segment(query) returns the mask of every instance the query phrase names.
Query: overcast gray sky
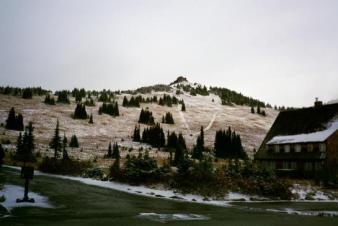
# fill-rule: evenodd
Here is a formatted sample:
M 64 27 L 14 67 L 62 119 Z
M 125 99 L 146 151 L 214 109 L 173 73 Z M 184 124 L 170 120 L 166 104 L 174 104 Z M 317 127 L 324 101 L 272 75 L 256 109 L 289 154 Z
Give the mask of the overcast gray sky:
M 338 98 L 338 0 L 237 0 L 227 1 L 206 0 L 202 1 L 174 0 L 122 0 L 118 1 L 110 0 L 0 0 L 0 85 L 27 86 L 41 86 L 52 90 L 79 87 L 94 89 L 130 89 L 157 83 L 169 83 L 179 75 L 186 76 L 191 81 L 209 85 L 226 87 L 277 105 L 298 106 L 310 106 L 316 96 L 325 101 Z

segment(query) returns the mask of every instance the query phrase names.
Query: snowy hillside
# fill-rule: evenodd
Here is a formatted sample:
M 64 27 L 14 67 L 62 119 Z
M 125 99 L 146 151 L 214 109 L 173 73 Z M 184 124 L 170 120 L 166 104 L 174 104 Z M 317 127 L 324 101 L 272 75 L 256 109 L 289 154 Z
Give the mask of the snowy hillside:
M 28 100 L 17 97 L 5 95 L 0 95 L 0 122 L 4 124 L 7 117 L 9 109 L 13 107 L 19 112 L 23 114 L 25 123 L 33 121 L 35 129 L 35 138 L 39 144 L 37 148 L 42 152 L 48 148 L 48 144 L 53 134 L 55 127 L 57 117 L 60 122 L 61 135 L 65 132 L 67 138 L 76 133 L 82 149 L 81 158 L 93 158 L 96 156 L 103 156 L 107 149 L 109 142 L 117 142 L 123 147 L 130 151 L 132 150 L 137 151 L 140 146 L 150 146 L 133 142 L 131 136 L 138 121 L 141 108 L 149 108 L 153 113 L 156 122 L 160 122 L 163 115 L 167 112 L 171 112 L 175 121 L 175 125 L 161 124 L 165 131 L 172 131 L 181 132 L 186 140 L 188 147 L 192 147 L 202 126 L 204 127 L 205 137 L 205 144 L 211 148 L 214 144 L 214 139 L 216 131 L 230 127 L 236 131 L 241 136 L 243 145 L 250 156 L 252 156 L 252 149 L 258 148 L 279 112 L 269 108 L 263 109 L 267 112 L 265 117 L 258 114 L 252 114 L 249 106 L 234 106 L 223 105 L 220 97 L 213 94 L 205 96 L 198 95 L 194 96 L 182 90 L 178 95 L 176 87 L 181 84 L 186 85 L 196 86 L 197 84 L 186 81 L 181 81 L 171 84 L 170 92 L 161 92 L 159 91 L 141 95 L 144 97 L 151 97 L 155 95 L 159 97 L 165 94 L 169 94 L 185 101 L 186 112 L 181 112 L 181 105 L 173 105 L 172 107 L 162 106 L 155 103 L 142 103 L 140 108 L 126 108 L 121 105 L 124 97 L 130 98 L 131 94 L 120 94 L 115 97 L 119 104 L 120 117 L 114 117 L 105 114 L 99 115 L 98 110 L 102 103 L 96 100 L 96 106 L 92 107 L 86 107 L 87 113 L 93 114 L 94 124 L 89 124 L 87 120 L 75 120 L 70 117 L 74 111 L 76 104 L 74 98 L 71 98 L 71 104 L 65 104 L 47 105 L 43 103 L 44 97 L 39 97 L 35 96 Z M 19 132 L 14 131 L 8 131 L 1 127 L 1 139 L 10 139 L 14 144 Z M 160 157 L 166 158 L 167 153 L 156 153 Z M 80 150 L 73 150 L 71 154 L 77 153 Z M 141 132 L 146 126 L 141 124 Z M 156 151 L 154 150 L 150 153 L 155 155 Z

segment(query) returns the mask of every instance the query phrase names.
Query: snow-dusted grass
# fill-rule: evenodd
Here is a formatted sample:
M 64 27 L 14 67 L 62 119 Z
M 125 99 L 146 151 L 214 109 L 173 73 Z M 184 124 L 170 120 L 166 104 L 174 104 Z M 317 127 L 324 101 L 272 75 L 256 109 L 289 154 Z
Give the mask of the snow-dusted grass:
M 75 108 L 75 100 L 71 97 L 71 104 L 60 104 L 58 103 L 54 106 L 43 104 L 44 97 L 35 97 L 29 100 L 0 94 L 0 122 L 5 123 L 10 108 L 14 107 L 16 111 L 23 113 L 25 125 L 32 120 L 35 128 L 34 134 L 37 142 L 37 150 L 44 154 L 52 156 L 52 152 L 46 152 L 50 140 L 53 135 L 57 118 L 59 119 L 61 134 L 65 133 L 68 138 L 75 133 L 79 140 L 81 148 L 70 151 L 70 155 L 76 158 L 83 160 L 93 159 L 97 157 L 101 158 L 106 152 L 109 142 L 117 142 L 121 145 L 129 149 L 138 149 L 139 145 L 134 144 L 131 137 L 134 127 L 137 123 L 141 109 L 147 107 L 152 111 L 156 121 L 161 121 L 161 117 L 167 112 L 171 112 L 175 121 L 175 125 L 162 124 L 163 129 L 182 133 L 186 140 L 187 145 L 191 148 L 195 142 L 201 126 L 205 127 L 205 144 L 210 147 L 213 147 L 214 137 L 217 130 L 226 128 L 230 126 L 240 134 L 244 145 L 250 157 L 252 149 L 258 147 L 272 124 L 278 112 L 271 109 L 266 109 L 267 116 L 263 117 L 259 115 L 250 113 L 250 108 L 246 106 L 223 106 L 219 97 L 212 94 L 208 96 L 190 96 L 187 92 L 177 96 L 174 91 L 169 93 L 161 92 L 155 92 L 143 95 L 144 97 L 148 97 L 156 95 L 159 97 L 165 94 L 175 95 L 179 99 L 183 99 L 186 106 L 186 112 L 181 112 L 181 105 L 171 107 L 163 106 L 153 103 L 141 104 L 141 108 L 126 108 L 121 106 L 124 94 L 117 96 L 117 100 L 119 103 L 120 116 L 115 118 L 105 114 L 99 115 L 98 108 L 103 104 L 97 101 L 95 107 L 86 107 L 88 114 L 93 114 L 94 124 L 89 124 L 87 120 L 75 120 L 70 117 Z M 1 139 L 10 139 L 14 144 L 18 135 L 18 131 L 9 131 L 0 126 Z M 150 154 L 155 154 L 156 149 L 151 149 Z M 158 156 L 158 158 L 166 159 L 166 156 Z M 141 125 L 141 131 L 147 126 Z
M 19 186 L 13 185 L 7 185 L 9 184 L 5 185 L 2 191 L 0 191 L 0 196 L 4 196 L 5 197 L 5 201 L 1 203 L 0 204 L 10 211 L 12 209 L 16 207 L 25 207 L 29 206 L 30 207 L 49 208 L 53 208 L 53 207 L 49 202 L 47 197 L 42 196 L 39 194 L 33 192 L 29 192 L 29 198 L 33 198 L 35 201 L 34 203 L 26 202 L 18 203 L 17 204 L 16 199 L 20 198 L 20 200 L 23 196 L 24 192 L 24 188 Z

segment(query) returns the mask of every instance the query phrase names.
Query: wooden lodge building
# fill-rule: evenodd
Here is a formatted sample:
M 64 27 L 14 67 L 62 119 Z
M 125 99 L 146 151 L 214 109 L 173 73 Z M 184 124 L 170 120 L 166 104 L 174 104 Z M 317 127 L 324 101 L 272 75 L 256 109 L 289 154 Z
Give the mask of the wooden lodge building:
M 261 166 L 274 171 L 278 174 L 283 174 L 292 175 L 300 177 L 314 177 L 324 171 L 331 173 L 337 173 L 338 167 L 338 104 L 323 105 L 320 101 L 316 100 L 314 107 L 290 110 L 280 112 L 270 130 L 267 134 L 255 156 L 255 161 Z

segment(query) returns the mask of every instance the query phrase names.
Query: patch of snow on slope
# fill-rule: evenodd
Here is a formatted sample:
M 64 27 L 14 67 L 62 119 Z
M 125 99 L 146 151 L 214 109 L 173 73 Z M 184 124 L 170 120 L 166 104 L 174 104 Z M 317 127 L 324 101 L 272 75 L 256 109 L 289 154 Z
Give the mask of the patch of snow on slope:
M 181 214 L 183 213 L 175 214 L 167 214 L 149 213 L 140 213 L 138 216 L 138 217 L 150 220 L 159 222 L 164 223 L 171 221 L 182 221 L 201 220 L 208 220 L 209 218 L 205 216 L 197 214 Z
M 268 144 L 279 144 L 296 143 L 317 142 L 321 142 L 325 141 L 328 137 L 338 130 L 338 119 L 335 119 L 335 120 L 329 123 L 326 130 L 311 133 L 305 134 L 292 135 L 284 136 L 276 136 L 267 143 Z
M 32 207 L 49 208 L 53 208 L 53 206 L 49 203 L 48 198 L 45 197 L 33 192 L 29 192 L 29 198 L 32 198 L 36 201 L 33 203 L 17 203 L 16 200 L 18 198 L 22 198 L 22 197 L 24 193 L 24 188 L 19 186 L 13 185 L 4 185 L 4 189 L 0 192 L 0 196 L 4 195 L 5 197 L 5 201 L 0 204 L 10 211 L 12 209 L 16 207 L 25 207 L 27 206 Z

